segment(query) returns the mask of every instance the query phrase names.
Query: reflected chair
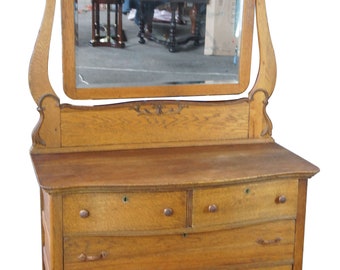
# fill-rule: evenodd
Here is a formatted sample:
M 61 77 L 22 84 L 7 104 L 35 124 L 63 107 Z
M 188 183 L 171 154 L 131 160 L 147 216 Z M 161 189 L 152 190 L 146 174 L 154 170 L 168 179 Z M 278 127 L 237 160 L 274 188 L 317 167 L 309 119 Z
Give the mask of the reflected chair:
M 156 42 L 167 46 L 170 52 L 174 52 L 177 50 L 177 46 L 180 45 L 185 44 L 190 41 L 194 41 L 194 45 L 198 46 L 201 39 L 202 39 L 200 26 L 201 16 L 200 12 L 198 12 L 199 6 L 208 4 L 209 0 L 188 0 L 184 2 L 194 4 L 190 12 L 191 28 L 191 33 L 189 33 L 189 36 L 181 40 L 177 38 L 176 33 L 176 11 L 179 5 L 183 3 L 183 0 L 167 0 L 170 4 L 171 13 L 171 17 L 169 31 L 169 36 L 168 40 L 160 40 L 152 35 L 147 37 L 147 38 Z M 141 0 L 140 21 L 140 27 L 138 36 L 140 37 L 139 43 L 144 44 L 145 42 L 145 24 L 144 11 L 144 7 L 143 3 L 148 2 L 154 2 L 158 0 Z
M 96 46 L 102 46 L 120 48 L 124 48 L 126 39 L 124 33 L 122 25 L 122 7 L 124 0 L 92 0 L 92 38 L 89 45 Z M 103 27 L 100 23 L 100 7 L 102 4 L 106 5 L 106 27 Z M 114 31 L 115 31 L 114 35 L 111 34 L 111 5 L 115 5 L 115 16 Z M 104 29 L 105 35 L 101 35 L 101 30 Z

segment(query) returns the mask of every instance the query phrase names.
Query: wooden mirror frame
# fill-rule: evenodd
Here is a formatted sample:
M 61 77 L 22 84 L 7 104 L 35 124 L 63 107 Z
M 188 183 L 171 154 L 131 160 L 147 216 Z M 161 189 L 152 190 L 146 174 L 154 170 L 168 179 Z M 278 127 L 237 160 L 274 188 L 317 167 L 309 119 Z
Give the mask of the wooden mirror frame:
M 257 78 L 247 97 L 234 100 L 200 102 L 202 101 L 183 101 L 179 100 L 171 101 L 162 100 L 136 101 L 118 104 L 90 106 L 77 106 L 66 104 L 61 104 L 59 98 L 51 86 L 48 75 L 48 61 L 55 6 L 55 0 L 46 0 L 45 12 L 31 60 L 29 71 L 29 83 L 32 96 L 37 104 L 40 115 L 40 119 L 33 133 L 33 152 L 46 152 L 85 151 L 103 149 L 116 149 L 197 145 L 228 144 L 274 141 L 271 136 L 272 124 L 266 112 L 266 105 L 274 89 L 276 78 L 276 62 L 268 26 L 265 4 L 265 0 L 253 0 L 255 5 L 260 60 Z M 194 85 L 190 91 L 196 92 Z
M 48 78 L 48 60 L 55 8 L 56 0 L 46 0 L 46 3 L 44 15 L 34 51 L 31 60 L 29 74 L 30 89 L 35 100 L 39 98 L 39 91 L 45 92 L 43 89 L 49 89 L 48 92 L 55 95 Z M 256 7 L 257 28 L 260 51 L 260 71 L 259 75 L 263 73 L 264 67 L 271 75 L 270 80 L 275 86 L 276 72 L 276 65 L 274 53 L 270 37 L 264 0 L 253 0 L 244 2 Z M 70 27 L 71 31 L 66 31 L 63 40 L 63 51 L 64 59 L 63 70 L 64 76 L 75 78 L 75 71 L 72 65 L 68 65 L 67 58 L 65 61 L 65 56 L 71 56 L 68 60 L 74 62 L 74 46 L 69 46 L 69 42 L 73 42 L 74 33 L 70 34 L 74 28 L 74 19 L 73 14 L 68 13 L 74 9 L 67 6 L 63 16 L 68 18 L 63 20 L 64 23 L 63 28 Z M 69 80 L 66 79 L 65 86 L 67 95 L 73 98 L 80 99 L 91 99 L 93 89 L 83 89 L 81 93 L 75 91 L 75 84 L 68 85 Z M 201 93 L 201 87 L 207 87 L 205 86 L 194 85 L 187 87 L 186 93 L 178 92 L 175 90 L 168 96 L 174 96 L 175 92 L 177 96 L 190 95 Z M 249 34 L 243 32 L 243 37 L 247 39 L 243 44 L 248 45 L 247 49 L 242 50 L 248 54 L 251 54 L 252 36 L 252 27 L 247 26 L 243 28 L 250 30 Z M 125 96 L 136 96 L 134 88 L 124 88 L 125 94 L 120 93 L 119 89 L 115 89 L 117 98 L 122 98 Z M 205 94 L 227 94 L 224 88 L 222 92 L 215 84 L 206 89 L 213 92 Z M 158 96 L 158 87 L 154 87 L 151 93 L 149 89 L 145 90 L 149 93 L 145 93 L 143 89 L 138 89 L 143 92 L 143 97 L 148 97 L 147 94 L 151 97 Z M 112 98 L 112 90 L 108 89 L 102 89 L 98 95 L 102 98 Z M 247 62 L 242 69 L 246 74 L 245 77 L 250 71 L 250 62 Z M 249 12 L 243 15 L 245 17 L 253 18 L 253 10 L 248 8 Z M 243 88 L 247 86 L 250 81 L 246 81 L 239 87 Z M 229 93 L 235 92 L 232 85 Z M 71 1 L 61 0 L 69 5 Z M 253 23 L 253 19 L 243 21 L 245 21 Z M 263 76 L 259 76 L 259 80 L 263 80 Z M 42 89 L 38 86 L 44 86 Z M 271 86 L 269 89 L 275 87 Z
M 246 90 L 249 84 L 252 48 L 254 17 L 254 0 L 244 0 L 243 9 L 242 26 L 242 30 L 240 46 L 239 81 L 236 83 L 215 83 L 189 84 L 153 85 L 149 86 L 143 85 L 139 86 L 107 87 L 94 87 L 78 88 L 76 84 L 76 63 L 75 54 L 76 56 L 75 35 L 74 2 L 67 0 L 61 0 L 62 6 L 63 63 L 63 75 L 64 91 L 71 99 L 98 99 L 121 98 L 136 98 L 159 97 L 193 96 L 202 95 L 215 95 L 238 94 Z

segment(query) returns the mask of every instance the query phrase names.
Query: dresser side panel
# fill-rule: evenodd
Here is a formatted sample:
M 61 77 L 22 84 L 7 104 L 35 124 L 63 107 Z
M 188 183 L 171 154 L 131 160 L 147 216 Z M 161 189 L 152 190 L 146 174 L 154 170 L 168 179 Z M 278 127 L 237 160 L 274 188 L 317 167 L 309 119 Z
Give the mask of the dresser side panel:
M 45 269 L 56 270 L 63 270 L 63 245 L 62 238 L 63 240 L 62 221 L 62 194 L 57 194 L 51 195 L 44 191 L 42 191 L 44 206 L 42 213 L 42 224 L 44 236 L 43 239 L 44 243 L 43 250 L 43 262 L 45 266 Z
M 303 261 L 303 253 L 304 239 L 305 221 L 306 211 L 307 189 L 307 179 L 300 179 L 299 182 L 298 203 L 297 215 L 296 224 L 296 237 L 295 244 L 294 265 L 293 270 L 300 270 L 302 269 Z

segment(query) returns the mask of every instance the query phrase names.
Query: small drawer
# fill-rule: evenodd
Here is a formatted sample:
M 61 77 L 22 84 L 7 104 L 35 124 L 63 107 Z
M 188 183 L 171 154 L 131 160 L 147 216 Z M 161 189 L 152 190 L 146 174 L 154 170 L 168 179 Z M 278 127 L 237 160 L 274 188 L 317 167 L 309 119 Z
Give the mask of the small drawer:
M 63 199 L 63 223 L 65 233 L 104 232 L 117 231 L 127 231 L 150 230 L 181 228 L 186 226 L 186 192 L 149 192 L 147 193 L 90 193 L 65 195 Z
M 210 189 L 200 189 L 194 190 L 193 199 L 193 214 L 192 219 L 193 227 L 202 226 L 209 226 L 257 221 L 263 221 L 284 218 L 290 218 L 294 219 L 296 217 L 297 209 L 298 183 L 296 179 L 290 180 L 281 180 L 261 182 L 257 182 Z

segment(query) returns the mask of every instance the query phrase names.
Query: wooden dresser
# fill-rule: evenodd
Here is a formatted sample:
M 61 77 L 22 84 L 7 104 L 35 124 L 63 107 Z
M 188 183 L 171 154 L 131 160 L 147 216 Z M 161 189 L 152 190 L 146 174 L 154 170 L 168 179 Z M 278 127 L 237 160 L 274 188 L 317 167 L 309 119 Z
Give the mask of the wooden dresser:
M 43 249 L 46 269 L 252 269 L 301 269 L 307 179 L 317 172 L 317 168 L 275 143 L 223 146 L 208 146 L 74 153 L 42 154 L 32 155 L 42 192 Z
M 110 270 L 114 269 L 149 270 L 216 270 L 302 270 L 307 180 L 319 171 L 317 167 L 276 143 L 272 137 L 272 124 L 266 112 L 266 107 L 275 85 L 276 65 L 268 28 L 264 0 L 255 0 L 261 62 L 257 80 L 247 96 L 231 100 L 211 101 L 153 100 L 91 106 L 78 106 L 62 103 L 50 85 L 47 70 L 50 39 L 55 0 L 47 0 L 45 15 L 30 66 L 30 88 L 40 114 L 40 120 L 34 130 L 31 156 L 41 192 L 42 247 L 43 270 Z M 195 86 L 188 86 L 188 91 L 194 90 Z

